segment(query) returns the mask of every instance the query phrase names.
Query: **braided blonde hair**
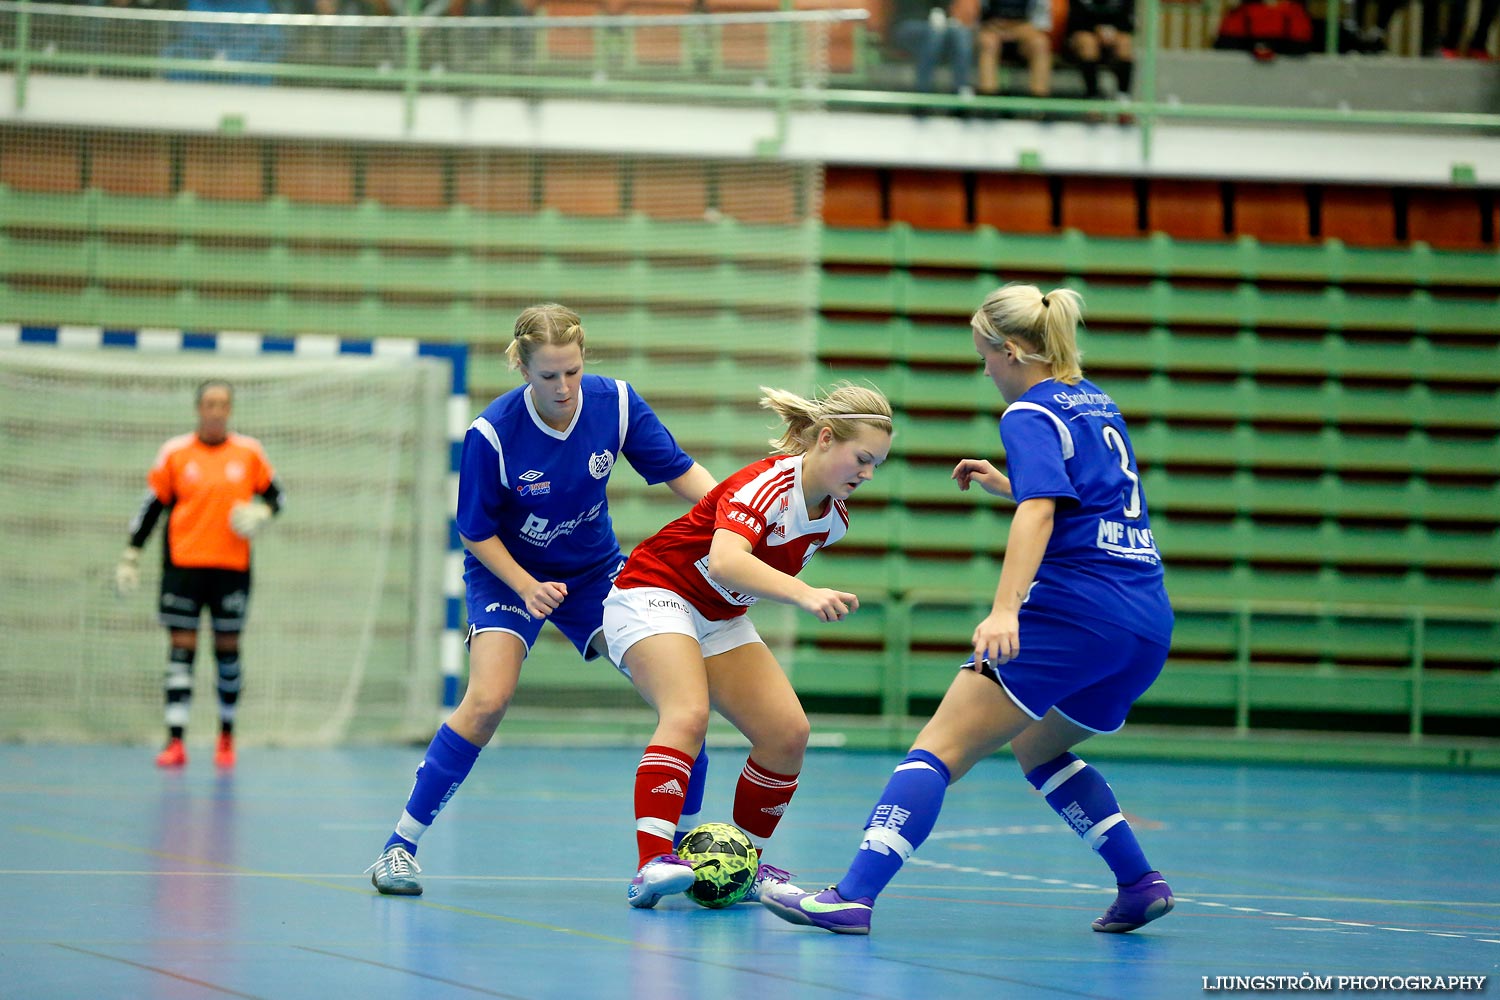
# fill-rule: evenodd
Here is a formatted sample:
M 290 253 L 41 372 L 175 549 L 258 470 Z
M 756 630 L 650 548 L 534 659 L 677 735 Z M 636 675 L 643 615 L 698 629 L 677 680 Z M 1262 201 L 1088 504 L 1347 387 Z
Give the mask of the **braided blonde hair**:
M 786 430 L 770 442 L 780 454 L 802 455 L 816 442 L 823 427 L 828 427 L 837 442 L 852 439 L 861 427 L 872 426 L 891 433 L 893 429 L 891 404 L 878 389 L 845 381 L 835 384 L 826 394 L 810 400 L 789 391 L 762 386 L 761 407 L 772 410 L 786 422 Z
M 577 344 L 584 353 L 585 335 L 579 315 L 573 310 L 556 303 L 546 303 L 527 307 L 519 314 L 515 323 L 513 341 L 505 348 L 510 370 L 528 365 L 536 350 L 543 346 L 565 346 Z

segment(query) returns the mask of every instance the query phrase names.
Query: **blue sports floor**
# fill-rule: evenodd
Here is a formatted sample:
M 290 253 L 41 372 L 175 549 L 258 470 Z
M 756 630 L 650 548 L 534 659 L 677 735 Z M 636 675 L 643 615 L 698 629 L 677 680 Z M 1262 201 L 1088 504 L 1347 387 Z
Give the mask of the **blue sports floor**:
M 635 862 L 629 793 L 638 750 L 508 747 L 498 740 L 420 846 L 427 894 L 419 898 L 379 897 L 361 872 L 376 856 L 407 792 L 420 749 L 244 750 L 232 776 L 216 776 L 205 745 L 184 773 L 158 773 L 149 748 L 0 746 L 0 995 L 4 1000 L 260 998 L 651 998 L 871 997 L 898 1000 L 1016 997 L 1143 999 L 1209 995 L 1220 976 L 1487 976 L 1484 994 L 1500 992 L 1500 774 L 1101 762 L 1153 860 L 1178 893 L 1175 912 L 1130 936 L 1094 934 L 1088 924 L 1111 900 L 1107 870 L 1026 785 L 1008 756 L 984 764 L 951 790 L 938 830 L 878 902 L 871 937 L 841 937 L 784 923 L 754 904 L 710 912 L 676 896 L 650 912 L 628 909 L 623 892 Z M 797 873 L 803 887 L 823 887 L 841 874 L 869 807 L 899 755 L 814 750 L 768 859 Z M 743 750 L 715 749 L 705 819 L 724 819 Z

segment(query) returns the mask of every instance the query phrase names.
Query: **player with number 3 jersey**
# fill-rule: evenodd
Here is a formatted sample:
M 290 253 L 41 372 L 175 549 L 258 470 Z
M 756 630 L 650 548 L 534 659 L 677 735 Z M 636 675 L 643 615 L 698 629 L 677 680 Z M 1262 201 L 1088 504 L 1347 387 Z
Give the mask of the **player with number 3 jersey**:
M 1075 332 L 1082 315 L 1082 297 L 1068 289 L 1043 293 L 1032 285 L 1007 285 L 990 294 L 971 320 L 974 348 L 1007 405 L 999 424 L 1009 476 L 984 459 L 963 459 L 952 472 L 961 491 L 976 483 L 987 492 L 1017 502 L 991 612 L 973 630 L 973 656 L 959 671 L 942 702 L 890 779 L 866 822 L 860 846 L 841 881 L 818 893 L 777 885 L 762 895 L 762 903 L 786 920 L 846 934 L 868 934 L 875 898 L 933 829 L 948 786 L 984 758 L 1008 744 L 1029 781 L 1111 869 L 1118 887 L 1115 903 L 1091 925 L 1097 931 L 1123 934 L 1171 911 L 1172 890 L 1148 861 L 1103 775 L 1070 751 L 1086 738 L 1120 729 L 1131 706 L 1160 675 L 1174 624 L 1136 462 L 1123 417 L 1110 395 L 1082 377 Z

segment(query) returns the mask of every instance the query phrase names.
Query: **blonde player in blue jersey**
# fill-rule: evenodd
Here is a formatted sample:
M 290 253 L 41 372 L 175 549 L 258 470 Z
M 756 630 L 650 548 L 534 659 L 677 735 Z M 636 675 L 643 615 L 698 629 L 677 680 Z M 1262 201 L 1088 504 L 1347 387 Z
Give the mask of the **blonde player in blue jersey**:
M 457 790 L 501 722 L 517 686 L 522 664 L 546 620 L 552 622 L 588 661 L 608 653 L 602 632 L 602 603 L 624 561 L 609 513 L 605 486 L 621 455 L 649 484 L 663 483 L 689 505 L 717 486 L 716 480 L 684 451 L 638 393 L 627 383 L 584 372 L 584 331 L 578 314 L 564 306 L 548 304 L 526 308 L 518 317 L 507 357 L 526 383 L 494 400 L 468 428 L 462 447 L 456 523 L 464 545 L 470 679 L 461 703 L 437 732 L 420 765 L 407 804 L 370 873 L 373 885 L 383 894 L 418 895 L 423 891 L 415 858 L 418 840 Z M 687 793 L 689 825 L 700 801 L 707 756 L 701 750 Z
M 1066 288 L 1044 294 L 1032 285 L 1007 285 L 990 294 L 971 320 L 974 347 L 1007 406 L 999 423 L 1009 477 L 979 458 L 960 461 L 952 474 L 962 491 L 974 484 L 1016 504 L 993 608 L 972 633 L 973 654 L 875 803 L 853 862 L 837 885 L 811 894 L 789 884 L 767 888 L 761 902 L 788 921 L 846 934 L 868 934 L 874 900 L 933 829 L 948 786 L 1008 743 L 1029 782 L 1110 867 L 1118 886 L 1115 902 L 1091 926 L 1100 932 L 1129 932 L 1171 911 L 1174 898 L 1165 880 L 1151 867 L 1103 775 L 1070 751 L 1092 735 L 1119 730 L 1133 702 L 1155 681 L 1167 657 L 1173 621 L 1133 451 L 1120 410 L 1105 392 L 1082 377 L 1075 332 L 1083 311 L 1080 295 Z

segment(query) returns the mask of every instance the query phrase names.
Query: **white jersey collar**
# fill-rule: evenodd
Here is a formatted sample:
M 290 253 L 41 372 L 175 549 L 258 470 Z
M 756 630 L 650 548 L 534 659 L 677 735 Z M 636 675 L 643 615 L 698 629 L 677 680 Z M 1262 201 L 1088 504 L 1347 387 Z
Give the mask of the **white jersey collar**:
M 523 397 L 528 414 L 536 427 L 545 434 L 557 440 L 566 440 L 578 424 L 580 419 L 585 400 L 585 396 L 580 385 L 578 392 L 577 404 L 572 419 L 566 429 L 560 431 L 548 425 L 538 412 L 533 397 L 532 386 L 528 383 L 523 390 Z

